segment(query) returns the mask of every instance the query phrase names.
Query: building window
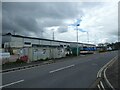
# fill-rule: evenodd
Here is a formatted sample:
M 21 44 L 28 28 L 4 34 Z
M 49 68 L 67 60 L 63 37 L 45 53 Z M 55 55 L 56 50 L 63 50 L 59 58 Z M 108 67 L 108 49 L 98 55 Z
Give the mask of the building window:
M 24 44 L 29 45 L 31 45 L 31 42 L 24 42 Z

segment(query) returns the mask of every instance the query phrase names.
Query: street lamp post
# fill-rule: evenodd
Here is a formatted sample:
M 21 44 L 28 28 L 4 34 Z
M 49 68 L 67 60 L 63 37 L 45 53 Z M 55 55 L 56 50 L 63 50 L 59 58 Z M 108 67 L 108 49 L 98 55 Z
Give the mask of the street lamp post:
M 77 35 L 77 57 L 78 55 L 78 24 L 76 27 L 77 31 L 76 29 Z
M 89 34 L 87 30 L 87 35 L 88 43 L 89 45 Z
M 50 29 L 52 30 L 52 40 L 56 39 L 54 37 L 54 29 Z
M 53 32 L 53 41 L 54 39 L 54 30 Z
M 55 61 L 55 57 L 54 53 L 55 53 L 53 48 L 52 47 L 52 52 L 54 63 Z M 53 44 L 55 39 L 54 36 L 54 29 L 51 30 L 53 31 L 52 38 L 53 38 L 52 45 L 55 45 Z
M 77 19 L 77 21 L 73 24 L 72 25 L 77 27 L 75 27 L 76 29 L 77 38 L 76 36 L 77 40 L 77 49 L 76 52 L 78 57 L 78 50 L 79 52 L 78 47 L 78 26 L 80 26 L 80 22 L 83 21 L 81 19 Z

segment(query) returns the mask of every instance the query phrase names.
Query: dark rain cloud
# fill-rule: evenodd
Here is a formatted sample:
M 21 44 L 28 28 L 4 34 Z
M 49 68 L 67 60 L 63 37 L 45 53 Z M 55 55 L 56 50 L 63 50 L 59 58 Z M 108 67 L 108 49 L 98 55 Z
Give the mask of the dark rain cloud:
M 56 26 L 64 25 L 64 19 L 73 19 L 78 16 L 77 12 L 80 10 L 74 6 L 78 5 L 76 4 L 78 3 L 53 3 L 39 2 L 41 3 L 35 2 L 36 3 L 30 2 L 3 2 L 2 7 L 3 12 L 2 13 L 3 18 L 2 19 L 3 33 L 12 32 L 14 31 L 19 34 L 28 35 L 28 36 L 30 35 L 29 32 L 36 33 L 36 35 L 41 32 L 44 32 L 45 27 L 49 27 Z M 62 33 L 66 31 L 65 30 L 61 30 L 58 32 Z M 82 12 L 81 10 L 81 14 L 83 14 Z

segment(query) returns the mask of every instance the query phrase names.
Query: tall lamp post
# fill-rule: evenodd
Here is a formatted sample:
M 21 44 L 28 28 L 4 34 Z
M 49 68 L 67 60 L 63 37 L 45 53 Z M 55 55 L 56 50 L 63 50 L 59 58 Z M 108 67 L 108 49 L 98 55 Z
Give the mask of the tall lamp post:
M 54 29 L 50 29 L 52 30 L 52 40 L 56 39 L 54 37 Z
M 80 22 L 83 21 L 81 19 L 77 19 L 76 26 L 77 31 L 76 29 L 77 34 L 77 57 L 79 52 L 78 51 L 79 51 L 78 48 L 78 26 L 80 26 Z
M 77 31 L 76 29 L 77 35 L 77 57 L 78 55 L 78 28 L 79 24 L 77 24 L 76 27 Z
M 53 41 L 54 39 L 54 30 L 53 32 Z
M 55 39 L 54 36 L 54 29 L 52 29 L 53 33 L 52 31 L 52 38 L 53 40 L 51 45 L 55 45 L 53 44 Z M 54 50 L 53 47 L 51 51 L 52 51 L 52 56 L 55 63 L 55 59 Z
M 77 21 L 73 24 L 70 25 L 75 26 L 76 30 L 76 35 L 77 33 L 76 37 L 77 35 L 76 39 L 77 37 L 77 49 L 76 52 L 78 57 L 78 26 L 80 26 L 80 22 L 83 21 L 81 19 L 77 19 Z
M 89 43 L 89 34 L 87 30 L 87 35 L 88 45 Z

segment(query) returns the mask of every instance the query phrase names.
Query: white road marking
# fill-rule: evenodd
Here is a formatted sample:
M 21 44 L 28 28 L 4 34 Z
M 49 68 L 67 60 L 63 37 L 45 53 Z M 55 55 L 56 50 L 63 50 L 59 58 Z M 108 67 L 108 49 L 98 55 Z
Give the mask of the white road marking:
M 106 70 L 108 68 L 109 64 L 111 64 L 111 62 L 115 62 L 115 60 L 114 59 L 116 59 L 117 58 L 117 56 L 114 57 L 114 58 L 109 61 L 108 63 L 104 65 L 103 67 L 98 71 L 98 73 L 97 73 L 97 77 L 101 77 L 102 71 L 103 71 L 104 74 L 104 77 L 106 81 L 113 90 L 115 90 L 114 87 L 110 84 L 110 82 L 107 80 L 106 74 L 105 74 Z M 105 90 L 103 83 L 100 81 L 101 86 L 102 86 L 103 90 Z M 98 88 L 100 88 L 99 84 L 98 84 Z M 114 60 L 114 61 L 113 60 Z M 113 63 L 112 64 L 113 64 Z M 103 70 L 104 70 L 104 71 Z
M 102 82 L 100 80 L 100 83 L 102 87 L 103 90 L 105 90 L 105 88 Z
M 69 68 L 75 66 L 74 64 L 69 66 L 64 67 L 54 70 L 53 70 L 48 73 L 53 73 L 64 69 Z
M 102 74 L 103 68 L 104 70 L 106 66 L 107 68 L 108 64 L 109 64 L 116 58 L 118 57 L 116 56 L 113 58 L 108 62 L 98 71 L 97 76 L 97 77 L 101 77 L 101 72 Z
M 116 90 L 114 88 L 108 80 L 106 74 L 106 70 L 109 68 L 107 67 L 104 71 L 104 77 L 106 81 L 112 89 L 112 90 Z
M 97 85 L 100 90 L 101 90 L 99 84 Z
M 25 81 L 23 80 L 18 80 L 20 81 L 12 82 L 12 83 L 1 86 L 0 87 L 1 88 L 9 86 L 15 84 Z

